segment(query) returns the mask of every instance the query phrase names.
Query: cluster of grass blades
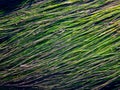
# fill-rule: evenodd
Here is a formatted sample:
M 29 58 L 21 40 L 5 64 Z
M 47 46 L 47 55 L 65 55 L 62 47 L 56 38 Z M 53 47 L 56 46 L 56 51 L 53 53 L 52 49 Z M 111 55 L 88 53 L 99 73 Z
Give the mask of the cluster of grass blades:
M 1 9 L 0 12 L 1 17 L 0 18 L 0 86 L 3 88 L 10 87 L 21 88 L 25 88 L 29 90 L 32 88 L 36 90 L 97 90 L 120 90 L 120 0 L 34 0 L 34 3 L 30 7 L 26 8 L 25 6 L 32 1 L 28 0 L 21 0 L 20 4 L 15 5 L 14 10 L 13 7 L 10 14 L 4 15 L 6 9 Z M 16 8 L 23 7 L 23 8 L 15 10 Z

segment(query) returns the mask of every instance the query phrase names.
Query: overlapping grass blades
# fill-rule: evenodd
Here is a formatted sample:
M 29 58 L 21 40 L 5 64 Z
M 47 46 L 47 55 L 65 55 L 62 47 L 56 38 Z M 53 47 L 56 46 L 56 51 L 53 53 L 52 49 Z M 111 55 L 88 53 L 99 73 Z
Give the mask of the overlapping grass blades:
M 10 14 L 2 17 L 0 17 L 0 41 L 1 39 L 0 46 L 0 85 L 10 86 L 25 87 L 29 86 L 34 87 L 38 87 L 49 90 L 119 90 L 120 88 L 120 27 L 120 0 L 61 0 L 58 2 L 54 0 L 44 0 L 34 4 L 30 7 L 21 9 Z

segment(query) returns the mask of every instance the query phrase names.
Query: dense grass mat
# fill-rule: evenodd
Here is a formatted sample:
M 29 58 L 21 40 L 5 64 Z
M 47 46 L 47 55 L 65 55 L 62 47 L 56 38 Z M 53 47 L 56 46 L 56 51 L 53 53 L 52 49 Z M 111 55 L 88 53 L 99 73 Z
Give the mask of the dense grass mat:
M 0 86 L 25 87 L 31 87 L 36 89 L 45 90 L 120 90 L 120 0 L 38 0 L 29 7 L 24 7 L 18 10 L 13 10 L 9 13 L 5 15 L 2 14 L 6 11 L 2 10 L 0 12 L 1 15 L 0 20 Z M 26 5 L 25 2 L 19 5 Z

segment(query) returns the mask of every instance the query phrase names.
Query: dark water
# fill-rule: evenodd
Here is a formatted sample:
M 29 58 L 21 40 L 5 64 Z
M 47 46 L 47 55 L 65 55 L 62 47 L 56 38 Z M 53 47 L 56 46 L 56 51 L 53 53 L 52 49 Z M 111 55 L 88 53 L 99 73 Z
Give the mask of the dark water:
M 117 79 L 119 80 L 117 80 L 113 82 L 112 82 L 100 90 L 120 90 L 120 78 Z
M 26 0 L 0 0 L 0 10 L 4 10 L 9 11 L 14 9 L 20 4 L 24 1 Z
M 40 89 L 29 87 L 18 87 L 6 86 L 0 86 L 0 90 L 42 90 Z

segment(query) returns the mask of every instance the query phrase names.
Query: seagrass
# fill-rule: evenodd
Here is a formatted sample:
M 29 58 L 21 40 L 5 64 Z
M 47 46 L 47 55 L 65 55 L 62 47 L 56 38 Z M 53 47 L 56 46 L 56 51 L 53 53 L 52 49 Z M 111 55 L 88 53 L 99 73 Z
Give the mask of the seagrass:
M 120 0 L 36 0 L 31 4 L 30 0 L 24 0 L 20 3 L 13 9 L 8 12 L 4 11 L 7 9 L 0 9 L 0 70 L 0 86 L 21 87 L 29 87 L 41 90 L 120 90 Z

